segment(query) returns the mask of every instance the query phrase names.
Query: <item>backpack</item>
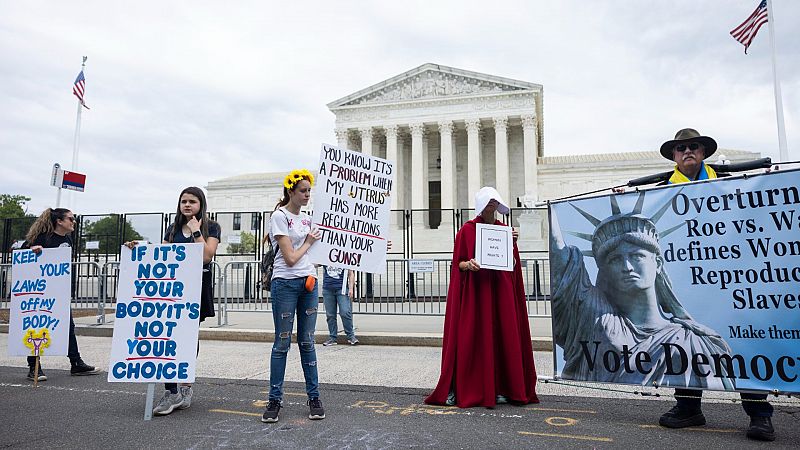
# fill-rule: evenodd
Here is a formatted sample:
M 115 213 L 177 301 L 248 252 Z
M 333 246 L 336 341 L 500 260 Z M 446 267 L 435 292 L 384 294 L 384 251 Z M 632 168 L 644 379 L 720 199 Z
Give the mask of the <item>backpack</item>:
M 261 279 L 261 285 L 263 290 L 270 291 L 271 287 L 271 279 L 273 274 L 275 257 L 279 248 L 276 249 L 272 244 L 268 232 L 268 237 L 267 241 L 268 245 L 268 249 L 262 258 L 260 265 Z M 285 216 L 288 224 L 288 216 L 284 213 Z
M 271 280 L 274 268 L 275 252 L 270 239 L 268 239 L 268 248 L 262 259 L 260 264 L 261 282 L 262 289 L 270 292 Z

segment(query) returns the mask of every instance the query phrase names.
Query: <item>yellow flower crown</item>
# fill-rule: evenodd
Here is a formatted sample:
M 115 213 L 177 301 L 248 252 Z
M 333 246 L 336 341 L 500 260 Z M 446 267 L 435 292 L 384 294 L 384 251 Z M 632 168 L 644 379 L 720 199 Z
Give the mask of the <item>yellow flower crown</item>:
M 287 189 L 291 190 L 300 181 L 304 179 L 307 180 L 313 187 L 314 181 L 314 177 L 311 172 L 305 169 L 299 169 L 291 172 L 285 177 L 283 185 Z

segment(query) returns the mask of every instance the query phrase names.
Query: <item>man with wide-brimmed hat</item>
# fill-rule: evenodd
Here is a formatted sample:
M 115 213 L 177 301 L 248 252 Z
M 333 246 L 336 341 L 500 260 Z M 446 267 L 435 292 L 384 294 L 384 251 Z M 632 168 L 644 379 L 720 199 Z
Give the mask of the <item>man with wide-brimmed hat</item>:
M 664 142 L 660 148 L 661 155 L 675 162 L 675 170 L 669 180 L 660 184 L 675 184 L 717 178 L 728 174 L 717 173 L 703 161 L 717 150 L 717 143 L 713 138 L 701 135 L 696 129 L 686 128 L 678 131 L 674 139 Z M 671 428 L 680 428 L 705 425 L 706 421 L 701 409 L 702 390 L 676 389 L 675 396 L 678 404 L 660 417 L 660 425 Z M 771 441 L 775 439 L 775 433 L 771 421 L 773 407 L 767 400 L 767 394 L 757 394 L 741 393 L 744 411 L 752 418 L 747 433 L 747 438 Z
M 705 164 L 704 160 L 714 154 L 717 148 L 717 143 L 713 138 L 702 135 L 692 128 L 686 128 L 678 131 L 673 140 L 667 141 L 661 145 L 660 152 L 662 156 L 676 163 L 676 167 L 670 179 L 662 184 L 674 184 L 693 181 L 718 178 L 718 174 L 710 167 Z

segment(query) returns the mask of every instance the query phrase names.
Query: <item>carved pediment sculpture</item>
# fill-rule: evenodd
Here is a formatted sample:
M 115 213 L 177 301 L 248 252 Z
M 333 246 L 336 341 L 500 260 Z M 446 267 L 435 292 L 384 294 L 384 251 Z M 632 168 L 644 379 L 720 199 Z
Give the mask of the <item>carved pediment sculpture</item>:
M 526 88 L 450 73 L 441 72 L 434 70 L 428 70 L 411 77 L 400 80 L 375 91 L 354 99 L 342 106 L 398 102 L 421 99 L 467 95 L 496 92 L 524 90 Z

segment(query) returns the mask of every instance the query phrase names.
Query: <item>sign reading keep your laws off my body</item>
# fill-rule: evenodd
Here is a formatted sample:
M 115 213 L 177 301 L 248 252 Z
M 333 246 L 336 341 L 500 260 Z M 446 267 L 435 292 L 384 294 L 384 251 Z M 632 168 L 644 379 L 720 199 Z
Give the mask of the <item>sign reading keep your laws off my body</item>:
M 67 355 L 70 308 L 71 264 L 71 247 L 44 249 L 38 254 L 30 250 L 15 250 L 12 256 L 12 275 L 8 353 L 12 356 L 28 356 Z
M 318 182 L 314 189 L 314 202 L 313 225 L 318 228 L 323 236 L 308 251 L 311 263 L 373 273 L 384 273 L 386 269 L 386 255 L 391 203 L 390 195 L 394 185 L 394 162 L 323 144 L 321 152 Z

